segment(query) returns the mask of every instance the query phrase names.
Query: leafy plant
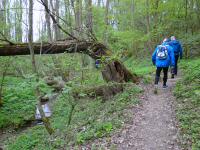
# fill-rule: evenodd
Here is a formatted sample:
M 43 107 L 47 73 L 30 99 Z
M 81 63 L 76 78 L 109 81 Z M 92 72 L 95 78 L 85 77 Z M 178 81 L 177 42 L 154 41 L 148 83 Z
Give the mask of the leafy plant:
M 183 139 L 182 140 L 184 144 L 183 145 L 184 148 L 188 148 L 188 146 L 195 150 L 200 149 L 200 143 L 199 145 L 200 137 L 200 123 L 199 125 L 200 119 L 200 113 L 199 115 L 200 109 L 199 88 L 200 82 L 199 78 L 200 74 L 200 70 L 199 67 L 200 63 L 200 59 L 195 59 L 197 60 L 188 60 L 181 63 L 181 65 L 183 73 L 183 79 L 178 82 L 175 89 L 174 93 L 177 98 L 177 111 L 176 111 L 178 119 L 180 123 L 181 133 Z M 189 143 L 190 145 L 187 144 Z

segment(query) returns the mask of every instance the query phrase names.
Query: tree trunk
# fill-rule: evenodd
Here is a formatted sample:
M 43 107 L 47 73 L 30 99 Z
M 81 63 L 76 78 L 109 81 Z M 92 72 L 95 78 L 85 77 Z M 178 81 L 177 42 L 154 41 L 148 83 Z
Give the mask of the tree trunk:
M 55 11 L 56 17 L 56 21 L 59 25 L 59 0 L 56 0 L 55 3 Z M 60 35 L 60 31 L 56 23 L 55 28 L 55 39 L 57 40 L 61 38 Z
M 41 44 L 39 43 L 33 43 L 34 53 L 39 55 L 41 51 L 42 54 L 46 54 L 67 53 L 83 53 L 88 55 L 94 59 L 101 59 L 102 56 L 106 56 L 109 57 L 110 53 L 104 45 L 99 43 L 85 42 L 78 42 L 75 40 L 71 40 L 67 41 L 63 41 L 57 42 L 52 45 L 48 43 L 44 43 L 41 49 Z M 131 81 L 135 83 L 139 81 L 137 75 L 130 73 L 126 68 L 120 61 L 114 60 L 113 61 L 107 64 L 105 64 L 105 67 L 102 72 L 103 77 L 107 82 L 111 81 L 118 82 L 126 82 Z M 29 48 L 27 43 L 23 43 L 25 44 L 14 45 L 4 44 L 5 45 L 0 45 L 0 56 L 4 56 L 23 55 L 28 55 L 29 53 Z
M 146 24 L 147 22 L 146 26 L 147 34 L 150 35 L 150 28 L 151 30 L 150 21 L 150 7 L 149 0 L 146 0 Z M 151 42 L 151 38 L 149 35 L 149 38 L 147 42 L 148 48 L 151 53 L 153 50 L 151 43 L 153 42 Z
M 101 5 L 101 0 L 98 0 L 98 2 L 97 6 L 100 7 Z
M 108 17 L 109 13 L 109 7 L 110 3 L 109 5 L 109 0 L 106 1 L 105 15 L 105 25 L 104 38 L 105 45 L 109 44 L 108 43 L 108 33 L 109 19 L 109 15 Z
M 102 72 L 103 79 L 108 82 L 116 82 L 120 83 L 127 82 L 132 81 L 130 82 L 138 83 L 139 81 L 139 79 L 137 75 L 132 73 L 128 70 L 127 69 L 121 62 L 117 60 L 114 60 L 110 62 L 111 63 L 106 64 Z
M 39 76 L 36 65 L 35 60 L 34 50 L 33 43 L 33 0 L 29 0 L 29 28 L 28 39 L 29 43 L 28 44 L 30 52 L 32 63 L 33 73 L 36 74 L 36 81 L 39 82 Z M 40 113 L 42 119 L 44 123 L 45 127 L 49 134 L 52 134 L 53 132 L 53 130 L 50 125 L 49 119 L 45 117 L 45 114 L 42 107 L 41 101 L 41 97 L 39 88 L 37 85 L 36 90 L 36 95 L 38 98 L 38 109 Z
M 74 11 L 75 13 L 75 20 L 76 32 L 75 36 L 77 37 L 81 37 L 81 34 L 80 36 L 82 29 L 82 0 L 76 0 L 75 5 Z
M 46 11 L 45 10 L 45 15 L 46 23 L 47 33 L 49 41 L 50 42 L 52 42 L 52 38 L 51 29 L 50 16 L 48 12 Z M 48 6 L 49 6 L 48 1 L 49 0 L 44 0 L 45 5 Z
M 87 19 L 86 23 L 88 30 L 89 33 L 92 33 L 93 31 L 93 24 L 92 11 L 92 0 L 87 0 L 87 8 L 88 6 L 87 15 Z
M 188 19 L 187 21 L 188 17 L 188 0 L 185 0 L 185 27 L 186 39 L 187 41 L 188 27 Z M 185 50 L 185 54 L 186 58 L 189 58 L 189 50 L 188 45 L 186 45 Z
M 58 24 L 59 26 L 59 0 L 56 0 L 55 3 L 55 7 L 52 0 L 50 0 L 50 4 L 53 12 L 52 14 L 54 14 L 55 21 L 53 21 L 54 33 L 55 36 L 54 37 L 55 40 L 58 40 L 60 37 L 60 32 Z M 47 7 L 47 9 L 49 9 L 48 6 L 49 5 L 45 5 L 44 0 L 41 1 L 43 2 L 45 7 Z M 47 12 L 47 10 L 46 11 L 49 15 L 49 10 Z

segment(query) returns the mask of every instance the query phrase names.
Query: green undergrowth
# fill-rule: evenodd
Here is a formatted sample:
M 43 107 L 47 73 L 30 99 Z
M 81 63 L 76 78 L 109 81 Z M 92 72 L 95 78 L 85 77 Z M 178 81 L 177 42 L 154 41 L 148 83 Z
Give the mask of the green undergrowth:
M 126 113 L 126 108 L 131 107 L 139 103 L 137 95 L 143 91 L 135 85 L 128 85 L 123 93 L 120 93 L 112 98 L 105 101 L 100 98 L 95 98 L 91 99 L 84 96 L 80 99 L 76 100 L 67 94 L 61 95 L 54 105 L 53 115 L 50 121 L 51 121 L 52 125 L 55 130 L 55 134 L 53 136 L 49 137 L 43 126 L 36 126 L 28 130 L 24 133 L 20 135 L 15 138 L 12 138 L 6 142 L 6 149 L 14 150 L 26 150 L 35 149 L 39 150 L 60 149 L 64 149 L 69 148 L 69 145 L 73 146 L 83 144 L 89 141 L 99 138 L 103 137 L 108 136 L 115 130 L 121 126 L 125 122 L 129 120 L 132 114 Z M 73 110 L 71 107 L 75 106 Z
M 17 128 L 23 125 L 26 121 L 33 120 L 34 118 L 34 114 L 36 102 L 36 99 L 34 95 L 34 85 L 32 81 L 27 79 L 27 80 L 11 77 L 6 77 L 4 84 L 3 93 L 3 105 L 0 109 L 0 129 L 11 127 Z
M 141 91 L 141 89 L 131 83 L 126 85 L 126 89 L 121 93 L 110 99 L 92 98 L 87 98 L 82 89 L 93 87 L 97 87 L 101 85 L 105 85 L 105 82 L 102 78 L 101 73 L 101 69 L 94 68 L 94 62 L 90 60 L 90 64 L 82 67 L 80 55 L 62 56 L 58 55 L 57 58 L 61 64 L 56 67 L 52 61 L 52 57 L 47 56 L 43 57 L 37 57 L 40 76 L 41 78 L 46 75 L 52 75 L 56 77 L 59 76 L 59 71 L 62 71 L 68 80 L 66 86 L 72 88 L 71 91 L 75 89 L 79 92 L 80 99 L 74 100 L 72 96 L 69 96 L 68 91 L 64 90 L 65 94 L 60 96 L 53 104 L 53 114 L 50 121 L 56 133 L 50 137 L 47 133 L 43 126 L 39 126 L 31 127 L 23 133 L 19 134 L 5 142 L 6 149 L 26 150 L 31 149 L 39 149 L 43 150 L 48 149 L 62 149 L 70 146 L 78 146 L 102 137 L 108 136 L 121 126 L 125 122 L 129 120 L 132 114 L 126 113 L 126 108 L 131 107 L 139 103 L 137 96 Z M 6 76 L 3 88 L 3 107 L 0 108 L 0 129 L 6 130 L 5 128 L 16 129 L 21 127 L 34 118 L 35 111 L 37 100 L 34 93 L 36 85 L 31 74 L 32 71 L 30 66 L 31 62 L 29 57 L 24 56 L 22 57 L 15 57 L 15 65 L 9 66 L 8 72 L 9 76 Z M 150 79 L 149 73 L 150 75 L 153 69 L 149 60 L 135 60 L 131 58 L 124 63 L 130 71 L 137 74 L 149 83 Z M 0 69 L 0 74 L 3 74 L 4 70 L 4 64 Z M 49 89 L 42 84 L 43 91 L 48 91 Z M 16 77 L 12 76 L 22 76 L 26 78 Z M 63 68 L 57 71 L 57 67 Z M 82 88 L 80 91 L 78 87 Z M 13 62 L 12 59 L 9 61 Z
M 151 75 L 154 71 L 155 69 L 150 58 L 144 59 L 140 58 L 142 59 L 137 59 L 139 58 L 136 59 L 132 57 L 130 58 L 129 59 L 125 61 L 125 64 L 131 72 L 135 73 L 140 77 L 141 77 L 144 83 L 150 83 L 152 80 L 152 75 Z
M 4 83 L 3 81 L 3 85 L 2 98 L 3 104 L 0 108 L 0 130 L 3 130 L 11 128 L 13 129 L 17 129 L 29 123 L 35 119 L 34 117 L 37 100 L 35 93 L 36 86 L 39 88 L 41 93 L 46 94 L 50 94 L 53 90 L 45 84 L 44 80 L 40 80 L 37 84 L 34 76 L 28 76 L 30 77 L 25 79 L 14 77 L 6 77 Z
M 199 150 L 200 148 L 200 66 L 200 58 L 193 60 L 184 60 L 181 64 L 183 78 L 177 83 L 174 93 L 177 98 L 177 117 L 179 121 L 180 129 L 181 129 L 182 141 L 184 149 L 191 149 L 190 146 L 192 147 L 192 150 Z
M 95 85 L 99 83 L 105 83 L 102 77 L 101 76 L 101 69 L 97 69 L 93 66 L 95 66 L 95 62 L 89 56 L 77 54 L 58 54 L 56 55 L 41 55 L 43 56 L 36 55 L 36 63 L 38 71 L 40 78 L 46 77 L 48 76 L 53 77 L 51 76 L 56 77 L 60 76 L 61 77 L 67 81 L 69 81 L 73 82 L 77 84 L 90 85 Z M 26 78 L 30 76 L 32 73 L 31 61 L 30 56 L 17 56 L 13 57 L 7 57 L 0 59 L 0 76 L 2 75 L 5 70 L 5 64 L 10 64 L 8 70 L 7 68 L 7 73 L 9 76 L 13 76 Z M 84 64 L 83 65 L 82 59 L 83 56 L 85 60 L 86 59 Z

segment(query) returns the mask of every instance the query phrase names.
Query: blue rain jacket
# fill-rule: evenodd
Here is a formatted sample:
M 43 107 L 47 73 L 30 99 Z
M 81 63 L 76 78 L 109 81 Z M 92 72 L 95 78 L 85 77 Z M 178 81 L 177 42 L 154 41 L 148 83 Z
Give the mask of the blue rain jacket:
M 174 55 L 180 55 L 180 58 L 182 58 L 182 56 L 183 52 L 182 47 L 179 41 L 177 40 L 172 40 L 174 41 L 170 41 L 169 44 L 173 49 L 174 53 Z
M 173 66 L 175 65 L 175 61 L 173 49 L 170 45 L 167 44 L 169 43 L 164 42 L 166 43 L 161 44 L 165 46 L 166 46 L 168 51 L 168 55 L 167 59 L 161 60 L 158 58 L 157 57 L 157 53 L 159 45 L 157 46 L 153 54 L 152 55 L 152 61 L 154 65 L 155 63 L 156 67 L 166 67 Z

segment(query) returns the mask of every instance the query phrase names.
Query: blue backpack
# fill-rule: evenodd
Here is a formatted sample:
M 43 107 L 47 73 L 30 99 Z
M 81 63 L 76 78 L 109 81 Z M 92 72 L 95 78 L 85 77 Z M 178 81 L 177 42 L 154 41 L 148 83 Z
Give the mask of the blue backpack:
M 158 48 L 156 55 L 159 60 L 166 60 L 168 57 L 168 51 L 167 47 L 163 45 L 159 45 Z

